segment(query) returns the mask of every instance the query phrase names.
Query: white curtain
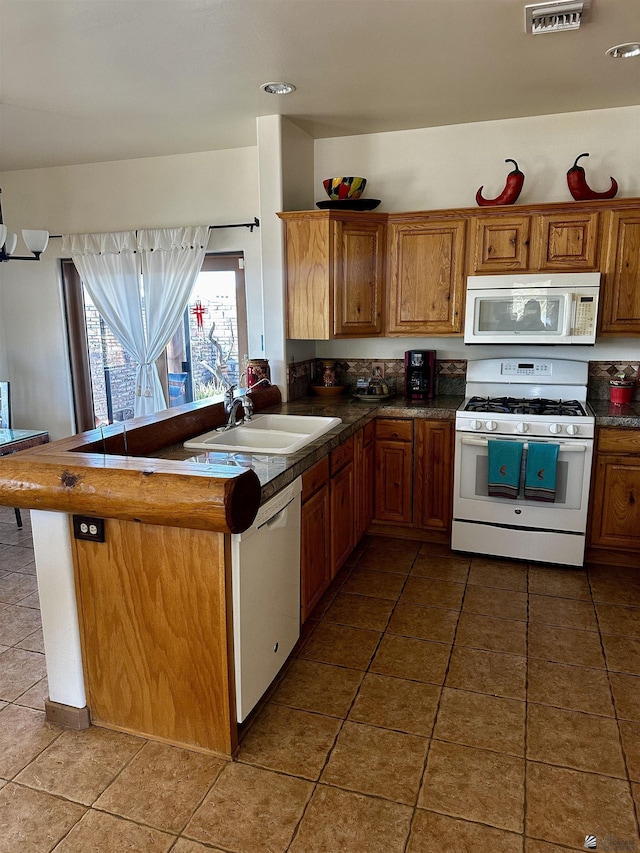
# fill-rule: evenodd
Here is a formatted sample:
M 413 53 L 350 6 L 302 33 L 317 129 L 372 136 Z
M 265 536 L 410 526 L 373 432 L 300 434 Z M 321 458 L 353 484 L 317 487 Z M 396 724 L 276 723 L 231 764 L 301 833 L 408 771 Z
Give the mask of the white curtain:
M 134 416 L 150 414 L 167 408 L 155 361 L 167 345 L 179 324 L 194 283 L 201 268 L 208 240 L 208 225 L 189 228 L 161 229 L 133 232 L 75 235 L 66 236 L 63 240 L 63 252 L 70 253 L 81 277 L 97 309 L 122 345 L 138 364 L 134 405 Z M 144 315 L 141 288 L 144 293 Z

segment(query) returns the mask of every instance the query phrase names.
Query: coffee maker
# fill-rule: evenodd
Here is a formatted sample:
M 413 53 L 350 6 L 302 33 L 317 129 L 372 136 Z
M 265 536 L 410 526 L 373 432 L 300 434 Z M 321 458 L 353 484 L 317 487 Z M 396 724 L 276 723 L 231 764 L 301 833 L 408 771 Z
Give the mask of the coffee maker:
M 413 350 L 405 352 L 404 366 L 405 370 L 405 396 L 412 400 L 421 400 L 432 399 L 435 395 L 436 352 L 432 350 Z

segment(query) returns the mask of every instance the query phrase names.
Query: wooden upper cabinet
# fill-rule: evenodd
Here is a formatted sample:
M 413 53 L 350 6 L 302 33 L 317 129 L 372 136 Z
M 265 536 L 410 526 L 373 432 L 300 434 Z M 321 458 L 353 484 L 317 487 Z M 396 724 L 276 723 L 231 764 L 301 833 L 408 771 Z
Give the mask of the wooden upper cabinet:
M 425 216 L 411 217 L 390 215 L 388 224 L 389 270 L 388 278 L 389 292 L 387 330 L 390 335 L 452 335 L 461 333 L 465 270 L 465 219 L 431 219 Z
M 384 249 L 386 214 L 376 215 L 371 213 L 330 211 L 302 211 L 278 214 L 285 224 L 285 264 L 287 288 L 287 337 L 294 339 L 327 339 L 341 337 L 368 337 L 380 335 L 383 328 L 384 276 Z
M 470 260 L 472 273 L 506 273 L 510 271 L 521 271 L 529 268 L 529 248 L 531 228 L 531 218 L 525 215 L 511 215 L 507 216 L 474 216 L 471 226 L 471 249 Z
M 597 271 L 600 265 L 598 232 L 600 215 L 598 211 L 568 212 L 535 214 L 532 223 L 531 252 L 531 270 L 556 270 L 573 271 L 578 270 Z
M 606 228 L 606 257 L 603 268 L 603 278 L 601 290 L 601 322 L 600 331 L 607 334 L 624 335 L 640 335 L 640 208 L 633 210 L 623 210 L 611 212 L 608 216 Z

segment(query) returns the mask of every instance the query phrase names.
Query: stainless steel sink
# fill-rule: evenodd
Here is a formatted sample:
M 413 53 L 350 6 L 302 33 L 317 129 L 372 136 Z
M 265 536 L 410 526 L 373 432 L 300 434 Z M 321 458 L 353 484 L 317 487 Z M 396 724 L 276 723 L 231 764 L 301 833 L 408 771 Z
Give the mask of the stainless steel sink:
M 341 419 L 335 417 L 266 414 L 254 416 L 249 422 L 224 430 L 214 430 L 185 442 L 184 447 L 188 449 L 266 454 L 289 454 L 298 451 L 341 423 Z

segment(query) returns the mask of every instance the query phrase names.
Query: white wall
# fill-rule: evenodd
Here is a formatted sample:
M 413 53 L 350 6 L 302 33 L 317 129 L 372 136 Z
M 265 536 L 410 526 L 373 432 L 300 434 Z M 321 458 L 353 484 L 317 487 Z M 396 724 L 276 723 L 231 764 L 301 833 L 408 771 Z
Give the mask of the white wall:
M 506 175 L 514 166 L 503 161 L 508 157 L 515 159 L 525 174 L 524 188 L 516 204 L 571 201 L 565 175 L 579 153 L 589 152 L 591 156 L 581 161 L 590 185 L 595 190 L 609 189 L 609 175 L 615 176 L 620 188 L 617 197 L 640 197 L 640 106 L 606 110 L 504 120 L 406 131 L 317 140 L 315 144 L 315 200 L 326 197 L 321 181 L 329 176 L 358 175 L 369 179 L 364 196 L 383 200 L 378 210 L 389 212 L 475 206 L 475 192 L 483 184 L 485 197 L 495 197 L 502 191 Z M 503 354 L 500 348 L 465 347 L 460 338 L 389 338 L 352 341 L 317 342 L 316 357 L 401 358 L 406 350 L 414 347 L 436 349 L 440 357 L 477 358 Z M 571 348 L 572 359 L 605 360 L 618 358 L 640 359 L 640 342 L 637 338 L 599 341 L 594 347 Z
M 252 221 L 259 213 L 256 147 L 164 157 L 0 173 L 4 218 L 10 229 L 19 232 L 23 228 L 46 228 L 52 234 L 105 231 L 201 224 L 210 225 Z M 59 278 L 60 240 L 52 240 L 40 263 L 11 261 L 0 267 L 0 363 L 2 378 L 11 379 L 15 427 L 48 429 L 53 439 L 69 435 L 73 430 L 72 404 L 62 297 Z M 245 252 L 250 354 L 259 358 L 263 330 L 260 239 L 259 231 L 241 228 L 211 231 L 210 251 L 241 250 Z M 17 255 L 26 253 L 19 245 Z

